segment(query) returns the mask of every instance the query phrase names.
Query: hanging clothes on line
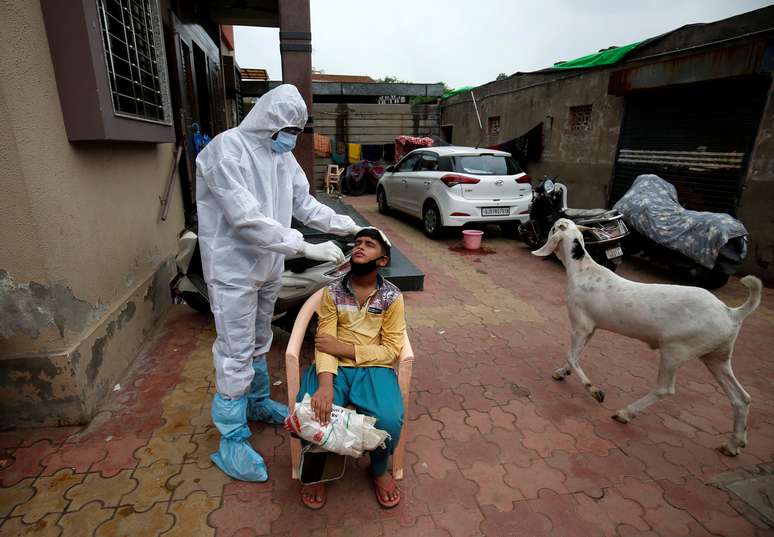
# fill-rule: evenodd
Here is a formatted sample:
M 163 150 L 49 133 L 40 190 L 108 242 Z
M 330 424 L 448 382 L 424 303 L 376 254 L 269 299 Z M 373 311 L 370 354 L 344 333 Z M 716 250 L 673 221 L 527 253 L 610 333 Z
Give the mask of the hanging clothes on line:
M 346 166 L 347 162 L 347 144 L 335 138 L 334 137 L 331 146 L 331 160 L 336 164 L 340 166 Z
M 363 159 L 361 157 L 362 153 L 362 145 L 355 143 L 348 143 L 348 155 L 349 163 L 354 163 Z
M 496 149 L 510 153 L 524 171 L 528 170 L 528 162 L 539 162 L 542 155 L 543 145 L 542 128 L 543 124 L 541 122 L 521 136 L 501 143 L 488 146 L 491 149 Z
M 327 136 L 316 133 L 314 133 L 314 151 L 317 156 L 323 157 L 327 157 L 331 156 L 331 139 Z

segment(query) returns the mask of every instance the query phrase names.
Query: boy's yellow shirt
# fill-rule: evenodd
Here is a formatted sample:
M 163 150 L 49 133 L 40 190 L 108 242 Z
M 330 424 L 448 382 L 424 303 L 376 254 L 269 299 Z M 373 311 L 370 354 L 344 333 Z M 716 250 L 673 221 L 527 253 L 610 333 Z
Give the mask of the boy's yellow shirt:
M 317 333 L 332 335 L 341 342 L 355 345 L 355 360 L 347 358 L 340 358 L 315 350 L 316 373 L 327 372 L 336 374 L 339 366 L 348 367 L 394 367 L 402 349 L 405 336 L 404 302 L 402 294 L 395 286 L 378 275 L 376 288 L 360 308 L 347 276 L 340 280 L 334 282 L 324 289 L 320 308 Z

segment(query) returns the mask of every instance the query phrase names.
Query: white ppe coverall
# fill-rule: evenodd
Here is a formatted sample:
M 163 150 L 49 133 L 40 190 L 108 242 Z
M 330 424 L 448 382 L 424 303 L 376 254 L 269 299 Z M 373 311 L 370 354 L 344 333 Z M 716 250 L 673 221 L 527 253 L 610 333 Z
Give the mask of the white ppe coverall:
M 311 196 L 306 176 L 290 151 L 279 152 L 271 137 L 287 127 L 302 129 L 307 121 L 307 109 L 295 86 L 284 84 L 261 97 L 239 126 L 219 134 L 199 154 L 196 160 L 198 233 L 202 264 L 217 332 L 213 350 L 217 389 L 212 412 L 214 421 L 223 435 L 220 451 L 212 457 L 224 472 L 238 479 L 257 481 L 266 480 L 265 472 L 239 466 L 239 459 L 246 459 L 248 465 L 257 465 L 256 455 L 245 440 L 249 434 L 243 415 L 276 423 L 287 415 L 287 408 L 268 399 L 269 381 L 265 358 L 272 341 L 271 317 L 279 290 L 285 255 L 303 251 L 306 245 L 300 232 L 290 228 L 292 216 L 305 225 L 322 231 L 342 235 L 354 234 L 360 229 L 350 217 L 337 214 Z M 230 439 L 240 444 L 225 447 L 223 442 Z

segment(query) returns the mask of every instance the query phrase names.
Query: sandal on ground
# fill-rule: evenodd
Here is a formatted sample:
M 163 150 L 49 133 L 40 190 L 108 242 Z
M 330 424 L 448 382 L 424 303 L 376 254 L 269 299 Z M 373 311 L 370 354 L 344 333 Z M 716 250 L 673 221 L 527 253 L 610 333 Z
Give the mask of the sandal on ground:
M 300 492 L 301 501 L 306 507 L 312 510 L 318 510 L 325 506 L 327 499 L 327 491 L 325 485 L 321 483 L 322 484 L 310 485 L 305 485 L 301 487 Z M 317 490 L 314 495 L 320 495 L 322 499 L 318 501 L 313 497 L 309 498 L 304 494 L 317 488 Z
M 394 478 L 392 478 L 392 486 L 389 490 L 384 488 L 377 483 L 374 476 L 373 481 L 374 489 L 377 501 L 383 508 L 388 509 L 394 508 L 399 504 L 401 499 L 400 490 Z M 399 495 L 393 500 L 389 500 L 385 499 L 389 493 L 394 492 L 395 490 Z

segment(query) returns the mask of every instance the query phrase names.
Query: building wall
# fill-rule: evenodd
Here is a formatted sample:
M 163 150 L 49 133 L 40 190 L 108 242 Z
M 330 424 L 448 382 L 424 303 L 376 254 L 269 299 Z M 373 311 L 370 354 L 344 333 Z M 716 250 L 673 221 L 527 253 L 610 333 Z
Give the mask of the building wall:
M 482 145 L 498 144 L 522 135 L 542 120 L 544 148 L 540 162 L 530 163 L 527 171 L 535 180 L 545 175 L 560 175 L 559 181 L 569 186 L 569 205 L 580 208 L 607 207 L 609 199 L 609 192 L 618 140 L 624 112 L 625 98 L 607 94 L 609 69 L 576 74 L 556 73 L 522 75 L 484 85 L 474 91 L 485 130 L 489 116 L 500 116 L 501 135 L 494 137 L 484 137 Z M 774 281 L 774 145 L 774 108 L 770 87 L 768 104 L 763 116 L 744 185 L 738 215 L 749 231 L 750 251 L 738 274 L 756 274 L 768 282 Z M 453 141 L 455 145 L 474 145 L 479 141 L 480 132 L 470 94 L 465 92 L 442 103 L 441 126 L 453 125 Z M 592 104 L 592 129 L 579 135 L 568 130 L 570 107 Z
M 439 134 L 439 110 L 437 105 L 384 104 L 322 103 L 314 103 L 315 133 L 324 135 L 351 143 L 370 144 L 382 144 L 393 143 L 396 137 L 400 135 L 422 136 Z M 318 188 L 322 188 L 327 165 L 333 163 L 329 158 L 315 156 L 315 178 Z
M 99 402 L 134 358 L 156 322 L 170 304 L 168 282 L 174 274 L 176 239 L 183 226 L 182 197 L 176 180 L 172 188 L 168 221 L 159 221 L 159 197 L 163 195 L 173 156 L 173 144 L 68 143 L 48 44 L 39 3 L 17 0 L 0 7 L 0 28 L 7 46 L 0 48 L 0 122 L 0 178 L 3 194 L 0 198 L 0 395 L 4 402 L 0 426 L 87 422 Z
M 473 90 L 485 132 L 482 138 L 470 93 L 458 95 L 442 104 L 441 125 L 453 125 L 453 144 L 474 146 L 480 141 L 484 147 L 519 137 L 542 122 L 544 148 L 539 162 L 529 163 L 527 173 L 537 180 L 544 175 L 560 175 L 559 180 L 569 187 L 569 204 L 580 207 L 597 207 L 606 205 L 608 191 L 624 109 L 624 98 L 607 95 L 608 73 L 596 71 L 578 75 L 530 76 L 494 82 Z M 570 107 L 592 105 L 592 127 L 589 131 L 573 132 L 569 129 Z M 488 136 L 488 118 L 500 116 L 500 135 Z
M 759 275 L 768 282 L 774 282 L 774 83 L 769 89 L 767 104 L 761 120 L 740 202 L 739 217 L 744 223 L 750 234 L 750 250 L 740 273 L 750 273 Z

